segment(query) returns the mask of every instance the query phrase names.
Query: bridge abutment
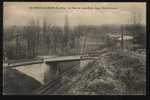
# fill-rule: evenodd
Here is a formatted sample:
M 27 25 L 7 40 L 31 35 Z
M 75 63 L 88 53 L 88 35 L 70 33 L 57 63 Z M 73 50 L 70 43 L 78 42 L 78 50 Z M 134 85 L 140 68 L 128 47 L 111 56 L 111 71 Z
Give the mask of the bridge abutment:
M 59 65 L 56 63 L 46 63 L 46 64 L 48 67 L 46 73 L 45 71 L 44 81 L 45 83 L 52 80 L 56 79 L 56 77 L 58 77 L 60 73 L 59 70 Z

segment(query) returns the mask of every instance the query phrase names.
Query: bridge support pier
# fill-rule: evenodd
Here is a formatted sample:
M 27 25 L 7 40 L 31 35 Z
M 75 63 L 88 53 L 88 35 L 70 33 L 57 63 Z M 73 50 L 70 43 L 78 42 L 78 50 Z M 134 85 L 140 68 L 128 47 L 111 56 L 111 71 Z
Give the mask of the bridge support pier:
M 48 71 L 45 73 L 45 78 L 44 79 L 45 83 L 51 80 L 57 79 L 55 78 L 58 77 L 60 73 L 59 70 L 59 64 L 55 63 L 45 63 L 50 67 L 46 70 Z

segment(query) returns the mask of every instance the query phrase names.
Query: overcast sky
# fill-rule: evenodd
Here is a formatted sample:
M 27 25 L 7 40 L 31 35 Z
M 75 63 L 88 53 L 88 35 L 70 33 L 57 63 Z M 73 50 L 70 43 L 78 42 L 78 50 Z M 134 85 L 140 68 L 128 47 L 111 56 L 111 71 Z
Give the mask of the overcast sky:
M 68 15 L 69 24 L 70 26 L 79 25 L 93 25 L 112 24 L 126 24 L 131 23 L 131 16 L 135 13 L 140 15 L 141 17 L 141 23 L 144 24 L 146 23 L 146 4 L 144 3 L 98 3 L 49 3 L 27 2 L 22 2 L 18 3 L 12 2 L 5 2 L 4 5 L 4 26 L 18 25 L 20 26 L 29 24 L 29 23 L 31 19 L 38 20 L 42 23 L 43 18 L 45 18 L 47 19 L 47 23 L 54 25 L 56 25 L 63 26 L 65 21 L 65 15 Z M 50 7 L 74 7 L 78 8 L 79 6 L 80 8 L 89 7 L 87 6 L 91 7 L 96 8 L 96 7 L 100 9 L 57 9 L 47 8 Z M 39 7 L 38 9 L 34 7 Z M 32 10 L 31 8 L 32 6 Z

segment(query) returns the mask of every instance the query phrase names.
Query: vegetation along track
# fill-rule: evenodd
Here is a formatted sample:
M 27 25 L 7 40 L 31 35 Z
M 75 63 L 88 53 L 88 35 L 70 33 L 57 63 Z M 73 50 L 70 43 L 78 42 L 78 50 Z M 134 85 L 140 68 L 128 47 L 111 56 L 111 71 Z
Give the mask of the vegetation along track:
M 67 69 L 65 70 L 67 71 L 62 72 L 57 78 L 51 81 L 50 81 L 45 85 L 39 89 L 35 92 L 33 93 L 36 94 L 49 95 L 62 94 L 66 93 L 69 88 L 71 87 L 77 82 L 81 79 L 82 79 L 82 77 L 92 72 L 94 68 L 94 64 L 96 63 L 98 59 L 96 60 L 94 60 L 86 66 L 83 70 L 79 71 L 78 70 L 78 66 L 80 66 L 80 64 L 76 64 L 71 67 Z M 100 59 L 100 55 L 105 54 L 107 50 L 104 50 L 105 52 L 98 53 Z M 70 78 L 66 80 L 67 79 L 63 80 L 62 77 L 63 76 L 67 76 Z M 76 71 L 78 71 L 78 75 L 76 75 L 72 74 Z M 72 81 L 73 76 L 74 77 L 76 77 L 74 81 Z
M 59 88 L 55 91 L 54 92 L 53 94 L 56 95 L 54 94 L 58 95 L 57 94 L 63 95 L 61 94 L 67 94 L 67 92 L 72 86 L 73 88 L 74 83 L 75 85 L 77 81 L 78 83 L 78 81 L 83 79 L 81 78 L 88 74 L 92 72 L 90 71 L 93 71 L 94 67 L 90 67 L 93 66 L 96 62 L 96 60 L 92 62 L 93 63 L 88 64 L 87 68 L 86 66 L 84 70 L 81 70 L 83 71 L 79 74 L 74 77 L 76 77 L 75 81 L 70 80 L 68 83 L 69 84 L 66 84 L 63 86 Z M 48 92 L 47 94 L 49 94 Z

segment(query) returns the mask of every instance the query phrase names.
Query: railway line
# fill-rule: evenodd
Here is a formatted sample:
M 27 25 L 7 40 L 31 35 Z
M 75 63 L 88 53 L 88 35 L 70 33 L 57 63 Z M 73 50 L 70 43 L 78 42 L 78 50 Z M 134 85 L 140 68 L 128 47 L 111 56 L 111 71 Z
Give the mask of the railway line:
M 94 59 L 94 61 L 88 65 L 88 66 L 83 69 L 85 70 L 82 70 L 82 73 L 79 71 L 77 67 L 81 65 L 80 64 L 76 64 L 71 67 L 67 69 L 65 70 L 67 71 L 62 72 L 56 79 L 49 82 L 43 87 L 37 90 L 39 92 L 33 92 L 36 94 L 48 95 L 63 94 L 63 92 L 65 92 L 77 82 L 81 79 L 82 79 L 82 77 L 92 72 L 94 68 L 95 67 L 90 67 L 93 66 L 95 64 L 98 59 Z M 103 50 L 103 51 L 97 53 L 97 52 L 94 53 L 94 57 L 96 53 L 98 55 L 100 56 L 102 54 L 103 54 L 107 52 L 107 50 Z M 78 74 L 80 75 L 76 75 L 76 77 L 75 81 L 70 80 L 74 77 L 73 73 L 76 71 L 78 71 Z M 62 76 L 67 76 L 70 78 L 63 79 Z M 62 86 L 61 83 L 63 84 L 67 84 L 64 86 Z M 91 52 L 90 54 L 92 54 Z
M 76 76 L 76 77 L 75 81 L 70 80 L 69 83 L 64 86 L 63 86 L 60 88 L 59 88 L 55 91 L 54 92 L 52 95 L 54 95 L 57 94 L 55 95 L 61 94 L 59 95 L 66 94 L 67 91 L 72 87 L 80 80 L 82 80 L 83 77 L 92 72 L 90 71 L 93 71 L 94 67 L 90 67 L 94 65 L 96 61 L 94 61 L 90 64 L 88 64 L 90 65 L 83 70 L 81 71 L 83 72 Z M 49 94 L 48 92 L 47 94 Z
M 66 85 L 61 86 L 57 88 L 56 87 L 54 91 L 50 91 L 47 89 L 49 91 L 45 91 L 45 93 L 43 94 L 48 95 L 58 95 L 58 94 L 62 95 L 66 94 L 67 91 L 76 84 L 79 80 L 83 80 L 83 77 L 91 73 L 92 73 L 95 68 L 94 65 L 97 61 L 97 60 L 101 60 L 100 57 L 105 55 L 105 54 L 109 53 L 107 49 L 103 49 L 103 50 L 95 52 L 94 51 L 90 52 L 87 56 L 83 56 L 86 57 L 90 56 L 90 57 L 94 56 L 98 56 L 98 59 L 93 59 L 92 63 L 88 63 L 90 64 L 81 71 L 83 72 L 80 72 L 79 70 L 78 75 L 72 77 L 76 77 L 74 81 L 70 80 L 73 78 L 71 77 L 69 77 L 69 80 L 62 81 L 63 85 L 64 84 Z M 70 70 L 70 71 L 69 75 L 67 72 L 66 74 L 68 74 L 68 76 L 73 75 L 70 73 L 74 72 L 74 70 Z
M 74 65 L 70 68 L 69 68 L 65 71 L 61 73 L 60 74 L 58 77 L 55 77 L 57 78 L 48 82 L 46 83 L 48 84 L 46 84 L 34 92 L 32 93 L 35 94 L 45 94 L 45 92 L 49 91 L 51 93 L 57 89 L 57 88 L 61 87 L 61 83 L 62 77 L 63 76 L 67 74 L 67 75 L 71 75 L 77 68 L 75 67 L 80 66 L 80 64 L 76 64 Z

